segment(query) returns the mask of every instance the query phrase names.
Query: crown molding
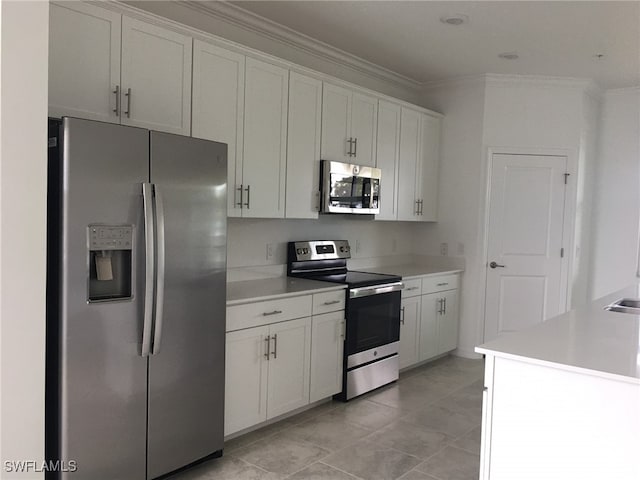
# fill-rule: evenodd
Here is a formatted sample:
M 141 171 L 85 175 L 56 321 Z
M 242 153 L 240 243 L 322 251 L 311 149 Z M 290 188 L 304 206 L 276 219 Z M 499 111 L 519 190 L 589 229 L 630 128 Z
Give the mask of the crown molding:
M 186 7 L 201 14 L 207 15 L 276 41 L 335 64 L 351 69 L 374 78 L 416 91 L 422 87 L 422 83 L 342 50 L 325 43 L 235 5 L 222 1 L 210 1 L 204 2 L 192 0 L 186 0 L 180 3 Z
M 487 74 L 478 74 L 476 75 L 469 75 L 450 77 L 435 81 L 425 82 L 422 85 L 424 92 L 431 90 L 456 87 L 456 88 L 477 86 L 486 84 L 487 78 Z
M 633 86 L 629 87 L 624 87 L 612 89 L 605 90 L 604 93 L 606 95 L 615 95 L 636 94 L 640 94 L 640 86 Z

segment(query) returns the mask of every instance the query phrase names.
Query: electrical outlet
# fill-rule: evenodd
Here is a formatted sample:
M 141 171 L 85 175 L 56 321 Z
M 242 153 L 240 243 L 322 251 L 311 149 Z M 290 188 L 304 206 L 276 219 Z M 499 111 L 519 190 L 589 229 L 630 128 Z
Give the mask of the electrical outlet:
M 269 243 L 269 244 L 266 245 L 266 259 L 269 260 L 273 259 L 274 253 L 274 244 Z
M 440 254 L 443 256 L 447 256 L 448 254 L 448 244 L 447 242 L 443 242 L 440 246 Z
M 359 252 L 361 248 L 361 243 L 360 239 L 356 239 L 355 244 L 355 253 L 359 253 Z

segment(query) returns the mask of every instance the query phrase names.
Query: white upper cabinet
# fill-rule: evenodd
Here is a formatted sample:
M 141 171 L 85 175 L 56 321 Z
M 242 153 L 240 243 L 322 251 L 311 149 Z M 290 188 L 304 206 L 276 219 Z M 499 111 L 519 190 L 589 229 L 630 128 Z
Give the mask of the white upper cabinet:
M 124 16 L 122 28 L 122 124 L 136 126 L 190 136 L 192 38 Z
M 142 22 L 90 4 L 78 2 L 66 2 L 50 6 L 49 114 L 58 117 L 66 115 L 143 127 L 177 134 L 190 135 L 191 75 L 192 39 L 167 29 Z
M 374 217 L 378 220 L 396 220 L 398 215 L 398 176 L 400 133 L 401 106 L 390 102 L 380 100 L 378 106 L 377 139 L 377 148 L 376 167 L 381 169 L 380 196 L 380 213 Z
M 194 40 L 193 69 L 192 135 L 196 137 L 226 143 L 228 147 L 228 216 L 240 216 L 239 193 L 234 187 L 242 182 L 237 180 L 242 178 L 242 165 L 244 110 L 245 56 L 198 40 Z
M 277 66 L 248 57 L 246 61 L 244 129 L 244 149 L 242 175 L 242 183 L 235 188 L 242 187 L 242 217 L 284 218 L 286 166 L 287 134 L 288 70 Z
M 49 53 L 49 115 L 54 117 L 71 116 L 116 123 L 120 122 L 119 112 L 116 111 L 116 91 L 120 85 L 121 15 L 92 5 L 78 2 L 67 2 L 50 5 Z
M 421 142 L 421 116 L 420 112 L 402 107 L 401 112 L 400 146 L 399 151 L 399 158 L 398 213 L 398 220 L 411 221 L 420 221 L 419 215 L 421 182 L 418 175 L 420 166 Z
M 441 119 L 426 114 L 422 114 L 422 141 L 421 168 L 420 177 L 423 181 L 421 189 L 421 221 L 437 221 L 438 197 L 438 176 L 440 153 Z
M 348 89 L 324 82 L 323 91 L 322 122 L 322 142 L 321 155 L 322 159 L 371 166 L 375 166 L 377 118 L 378 105 L 376 98 Z
M 289 81 L 288 125 L 287 146 L 285 218 L 318 218 L 320 197 L 319 186 L 321 121 L 322 105 L 322 81 L 291 71 Z
M 437 217 L 437 208 L 439 148 L 441 119 L 402 106 L 401 116 L 399 162 L 398 209 L 397 220 L 412 221 L 435 221 Z
M 352 145 L 350 133 L 351 115 L 351 91 L 341 87 L 324 82 L 323 87 L 322 114 L 322 126 L 321 159 L 344 162 L 350 163 L 352 159 L 351 153 L 352 149 Z
M 354 139 L 353 157 L 355 162 L 360 165 L 375 166 L 376 158 L 377 117 L 378 113 L 378 100 L 373 97 L 355 92 L 352 97 L 351 130 L 351 135 Z

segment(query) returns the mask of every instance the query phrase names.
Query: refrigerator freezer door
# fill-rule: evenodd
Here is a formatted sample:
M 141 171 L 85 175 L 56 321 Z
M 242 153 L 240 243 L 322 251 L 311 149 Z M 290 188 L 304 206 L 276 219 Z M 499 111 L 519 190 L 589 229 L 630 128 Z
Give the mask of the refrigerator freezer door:
M 148 479 L 157 477 L 223 449 L 226 286 L 226 207 L 227 200 L 226 145 L 218 143 L 151 131 L 151 180 L 161 197 L 164 214 L 164 245 L 165 249 L 164 282 L 163 309 L 162 332 L 155 331 L 156 353 L 149 356 L 148 453 Z
M 136 273 L 144 270 L 141 185 L 148 177 L 148 131 L 93 121 L 65 118 L 63 124 L 62 206 L 61 289 L 59 360 L 60 411 L 59 452 L 63 461 L 77 461 L 78 473 L 62 473 L 62 478 L 105 479 L 141 479 L 145 474 L 146 400 L 147 359 L 140 355 L 142 332 L 143 275 Z M 131 299 L 88 303 L 89 255 L 89 240 L 88 228 L 90 224 L 133 225 Z

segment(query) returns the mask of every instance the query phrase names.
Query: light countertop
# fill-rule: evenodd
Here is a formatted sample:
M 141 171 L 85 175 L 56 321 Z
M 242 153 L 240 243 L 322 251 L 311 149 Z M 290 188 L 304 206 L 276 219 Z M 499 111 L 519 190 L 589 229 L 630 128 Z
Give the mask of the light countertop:
M 359 268 L 355 270 L 374 272 L 376 273 L 400 275 L 404 279 L 418 278 L 420 277 L 459 273 L 463 271 L 459 269 L 413 265 L 393 265 L 389 266 L 364 268 Z
M 640 315 L 605 311 L 604 306 L 622 298 L 640 298 L 640 285 L 629 287 L 558 316 L 523 331 L 504 335 L 497 339 L 476 347 L 476 352 L 506 358 L 521 360 L 532 363 L 640 384 Z
M 276 277 L 263 279 L 232 282 L 227 283 L 227 306 L 241 304 L 250 302 L 275 299 L 345 289 L 347 285 L 296 278 L 286 277 Z

